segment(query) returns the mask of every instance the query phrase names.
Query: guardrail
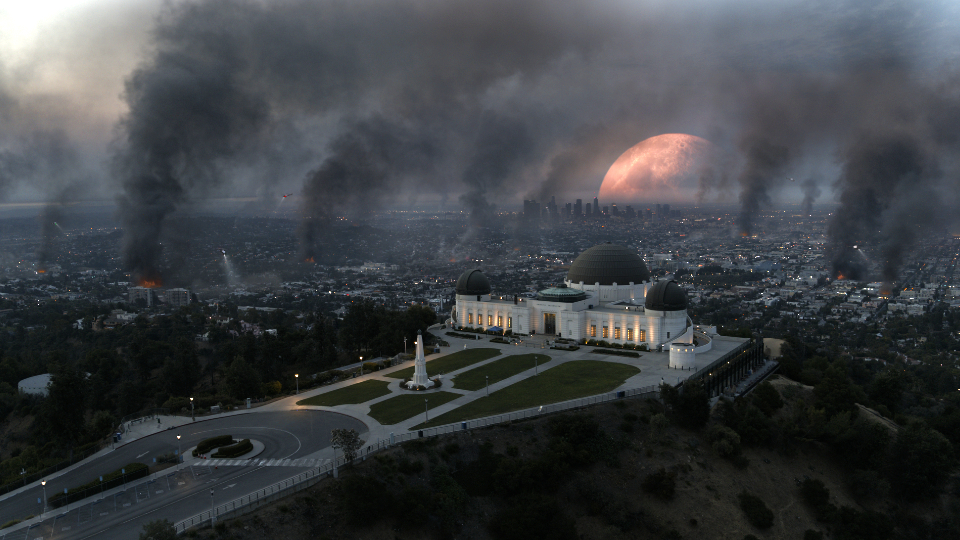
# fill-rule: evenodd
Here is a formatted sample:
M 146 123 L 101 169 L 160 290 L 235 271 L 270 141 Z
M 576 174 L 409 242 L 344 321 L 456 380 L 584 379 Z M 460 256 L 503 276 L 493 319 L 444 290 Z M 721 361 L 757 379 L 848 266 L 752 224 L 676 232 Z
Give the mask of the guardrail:
M 627 398 L 659 397 L 659 388 L 656 384 L 639 388 L 617 391 L 488 417 L 403 433 L 398 436 L 391 435 L 390 439 L 379 440 L 374 444 L 369 445 L 359 453 L 356 459 L 366 459 L 367 456 L 396 444 L 416 439 L 439 436 L 466 430 L 482 428 L 506 422 L 537 417 Z M 348 460 L 339 456 L 336 460 L 241 497 L 214 507 L 175 524 L 175 529 L 178 535 L 193 527 L 213 523 L 218 519 L 243 515 L 267 503 L 312 486 L 333 472 L 335 468 L 346 464 Z
M 132 422 L 136 422 L 155 418 L 159 416 L 165 416 L 169 415 L 169 409 L 165 408 L 152 408 L 125 416 L 120 422 L 120 427 L 125 430 L 125 424 Z

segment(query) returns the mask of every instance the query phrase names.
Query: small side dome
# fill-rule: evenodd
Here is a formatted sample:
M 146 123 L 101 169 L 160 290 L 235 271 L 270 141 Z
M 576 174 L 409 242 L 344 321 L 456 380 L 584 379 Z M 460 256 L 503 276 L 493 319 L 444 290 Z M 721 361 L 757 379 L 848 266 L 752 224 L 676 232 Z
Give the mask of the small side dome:
M 489 281 L 483 273 L 478 268 L 464 272 L 458 279 L 454 288 L 457 295 L 485 295 L 490 293 L 492 289 Z
M 681 286 L 675 281 L 659 281 L 647 291 L 645 302 L 645 309 L 661 311 L 680 311 L 687 309 L 687 297 L 685 292 Z

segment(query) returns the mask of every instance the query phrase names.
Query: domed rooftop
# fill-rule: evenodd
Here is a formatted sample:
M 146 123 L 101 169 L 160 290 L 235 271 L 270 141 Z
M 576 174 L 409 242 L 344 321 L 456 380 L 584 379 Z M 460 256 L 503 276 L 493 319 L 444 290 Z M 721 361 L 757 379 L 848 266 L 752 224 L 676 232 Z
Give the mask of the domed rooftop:
M 567 280 L 572 283 L 578 283 L 582 281 L 585 285 L 592 285 L 598 282 L 603 285 L 638 283 L 649 281 L 650 275 L 643 261 L 638 254 L 622 246 L 606 243 L 589 248 L 575 259 L 567 275 Z
M 564 287 L 559 288 L 551 288 L 543 290 L 538 293 L 538 300 L 555 302 L 572 303 L 587 299 L 586 293 L 580 290 Z
M 685 292 L 677 282 L 671 280 L 658 282 L 646 292 L 645 309 L 661 311 L 679 311 L 687 309 L 687 297 Z
M 485 295 L 491 293 L 491 287 L 490 283 L 483 273 L 478 268 L 464 272 L 458 279 L 455 286 L 455 292 L 459 295 Z

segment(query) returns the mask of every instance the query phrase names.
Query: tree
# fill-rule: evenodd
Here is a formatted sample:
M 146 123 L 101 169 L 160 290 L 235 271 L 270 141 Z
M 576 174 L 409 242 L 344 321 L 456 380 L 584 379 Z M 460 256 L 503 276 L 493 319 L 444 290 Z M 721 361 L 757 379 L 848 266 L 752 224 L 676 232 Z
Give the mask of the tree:
M 244 357 L 238 355 L 233 361 L 227 371 L 224 378 L 223 384 L 228 394 L 235 398 L 242 399 L 259 395 L 261 388 L 260 378 L 256 371 L 247 361 Z
M 84 427 L 86 376 L 77 369 L 63 365 L 58 365 L 53 370 L 47 398 L 44 402 L 41 413 L 42 425 L 49 433 L 51 438 L 58 441 L 66 446 L 72 446 L 78 443 Z
M 952 445 L 943 435 L 923 424 L 913 424 L 899 433 L 891 453 L 889 465 L 892 486 L 896 492 L 902 494 L 907 500 L 916 500 L 935 493 L 948 481 L 950 471 L 954 463 Z
M 785 405 L 778 391 L 773 385 L 766 381 L 756 387 L 752 394 L 754 404 L 768 417 L 773 415 L 776 411 Z
M 363 443 L 357 431 L 353 429 L 338 429 L 332 429 L 331 436 L 331 441 L 333 448 L 338 449 L 342 451 L 347 461 L 352 461 L 357 457 L 357 453 L 361 447 Z
M 139 540 L 177 540 L 177 534 L 173 523 L 166 519 L 149 521 L 143 526 L 143 530 L 139 536 Z
M 697 429 L 704 426 L 708 420 L 710 412 L 709 403 L 709 397 L 701 381 L 685 382 L 681 393 L 677 388 L 665 383 L 661 385 L 661 395 L 674 414 L 678 423 L 682 426 L 692 429 Z

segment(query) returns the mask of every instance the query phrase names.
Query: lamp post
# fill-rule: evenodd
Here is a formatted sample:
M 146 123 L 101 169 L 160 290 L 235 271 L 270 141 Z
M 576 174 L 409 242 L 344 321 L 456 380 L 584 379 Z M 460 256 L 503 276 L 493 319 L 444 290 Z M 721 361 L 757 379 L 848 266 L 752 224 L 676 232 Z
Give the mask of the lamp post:
M 404 337 L 404 353 L 406 356 L 407 352 L 407 337 Z
M 299 390 L 298 381 L 299 375 L 297 374 L 295 374 L 296 388 L 296 392 L 297 396 L 299 394 Z
M 192 397 L 190 397 L 191 413 L 192 421 L 195 421 L 194 406 L 194 398 Z
M 44 500 L 43 508 L 43 512 L 45 512 L 47 508 L 47 499 L 45 489 L 46 480 L 45 479 L 41 481 L 41 484 L 43 488 L 43 502 Z
M 486 382 L 486 396 L 489 397 L 489 376 L 485 376 Z
M 364 357 L 360 356 L 360 376 L 362 376 L 363 372 L 363 358 Z
M 211 489 L 210 493 L 211 497 L 211 526 L 213 526 L 214 522 L 214 489 Z
M 425 398 L 425 422 L 427 422 L 429 421 L 428 412 L 428 400 L 429 399 Z
M 535 354 L 535 376 L 538 375 L 538 358 Z
M 182 460 L 182 451 L 180 441 L 181 437 L 182 436 L 178 434 L 176 437 L 178 441 L 178 457 L 177 470 L 179 470 L 179 465 Z

